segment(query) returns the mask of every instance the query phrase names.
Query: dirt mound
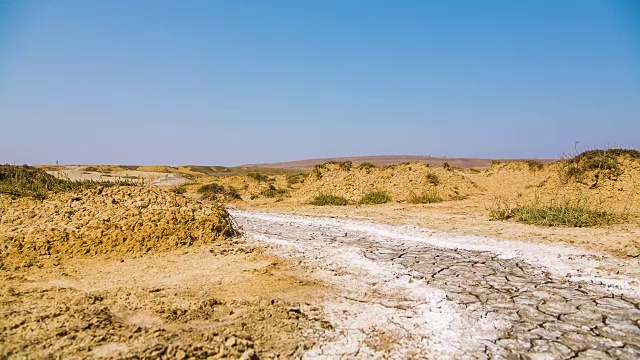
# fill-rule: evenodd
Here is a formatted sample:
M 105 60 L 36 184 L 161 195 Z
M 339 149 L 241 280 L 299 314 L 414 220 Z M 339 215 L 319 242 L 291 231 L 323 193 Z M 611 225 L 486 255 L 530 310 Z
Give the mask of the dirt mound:
M 302 200 L 307 201 L 322 193 L 342 196 L 352 201 L 358 201 L 368 192 L 381 190 L 389 193 L 394 201 L 405 201 L 414 195 L 426 192 L 432 192 L 445 199 L 462 198 L 479 193 L 479 187 L 464 175 L 456 171 L 435 167 L 422 163 L 410 163 L 391 167 L 379 168 L 375 167 L 351 166 L 347 163 L 337 163 L 318 166 L 304 182 L 300 189 L 295 192 Z
M 598 208 L 625 213 L 636 213 L 640 211 L 640 159 L 623 153 L 607 152 L 602 150 L 583 153 L 573 158 L 564 160 L 545 166 L 524 162 L 496 164 L 484 172 L 471 176 L 473 180 L 486 189 L 488 193 L 497 198 L 511 199 L 521 203 L 527 203 L 537 201 L 544 203 L 569 199 L 575 199 L 585 201 Z
M 38 259 L 52 255 L 77 256 L 90 256 L 100 254 L 130 254 L 169 250 L 174 248 L 213 241 L 218 238 L 236 235 L 231 218 L 224 208 L 216 203 L 204 203 L 175 194 L 170 191 L 153 187 L 113 187 L 86 190 L 82 192 L 56 194 L 43 201 L 27 198 L 14 200 L 9 196 L 0 194 L 0 268 L 28 266 Z

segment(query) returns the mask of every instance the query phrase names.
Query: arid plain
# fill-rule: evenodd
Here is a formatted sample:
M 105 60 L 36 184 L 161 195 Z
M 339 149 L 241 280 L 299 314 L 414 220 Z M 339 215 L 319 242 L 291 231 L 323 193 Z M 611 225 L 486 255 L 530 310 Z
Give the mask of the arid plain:
M 1 284 L 0 356 L 4 357 L 149 358 L 482 358 L 518 356 L 549 358 L 637 358 L 640 354 L 640 154 L 636 150 L 589 151 L 563 160 L 494 161 L 478 159 L 396 159 L 369 157 L 239 167 L 76 165 L 27 168 L 4 165 L 0 198 Z

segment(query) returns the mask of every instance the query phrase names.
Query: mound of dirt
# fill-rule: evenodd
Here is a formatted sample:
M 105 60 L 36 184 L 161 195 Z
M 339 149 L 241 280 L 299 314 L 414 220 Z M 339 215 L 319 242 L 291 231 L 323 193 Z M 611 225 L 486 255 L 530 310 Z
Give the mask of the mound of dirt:
M 113 187 L 87 190 L 80 192 L 56 194 L 43 201 L 27 198 L 13 199 L 5 194 L 0 196 L 0 270 L 29 266 L 41 259 L 62 254 L 67 257 L 90 256 L 101 254 L 133 254 L 168 250 L 191 245 L 210 242 L 220 238 L 236 235 L 230 216 L 223 207 L 216 203 L 204 203 L 155 187 Z
M 391 196 L 393 201 L 405 201 L 414 195 L 426 192 L 434 192 L 444 199 L 461 198 L 476 194 L 481 190 L 475 183 L 459 172 L 436 167 L 431 167 L 427 164 L 421 163 L 409 163 L 393 167 L 379 168 L 351 167 L 338 164 L 327 164 L 316 168 L 295 193 L 303 200 L 307 201 L 322 193 L 342 196 L 352 201 L 358 201 L 367 193 L 373 191 L 387 191 Z
M 622 154 L 615 154 L 604 161 L 593 161 L 580 155 L 572 159 L 560 161 L 540 168 L 535 167 L 525 162 L 519 162 L 499 164 L 493 166 L 484 172 L 470 176 L 473 180 L 486 189 L 488 193 L 495 197 L 508 199 L 523 203 L 538 201 L 542 202 L 559 201 L 566 199 L 583 200 L 598 208 L 625 213 L 636 213 L 640 211 L 640 159 Z

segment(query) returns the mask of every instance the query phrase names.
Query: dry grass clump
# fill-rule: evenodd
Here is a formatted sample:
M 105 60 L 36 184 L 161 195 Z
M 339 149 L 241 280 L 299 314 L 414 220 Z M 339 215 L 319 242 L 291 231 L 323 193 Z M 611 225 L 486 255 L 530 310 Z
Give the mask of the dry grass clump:
M 427 179 L 432 185 L 436 186 L 440 184 L 440 180 L 437 174 L 431 172 L 427 174 Z
M 0 165 L 0 193 L 10 195 L 15 198 L 22 197 L 30 197 L 42 200 L 46 198 L 53 193 L 110 187 L 119 186 L 131 186 L 138 185 L 138 183 L 130 180 L 106 181 L 96 181 L 92 180 L 72 181 L 65 179 L 59 179 L 47 173 L 41 169 L 25 165 L 21 166 L 9 165 Z
M 218 203 L 204 203 L 174 193 L 168 189 L 141 186 L 101 188 L 52 195 L 43 201 L 26 197 L 14 200 L 10 196 L 0 195 L 0 212 L 2 216 L 0 223 L 0 270 L 34 265 L 38 260 L 55 256 L 89 257 L 101 254 L 122 255 L 172 250 L 181 247 L 213 242 L 217 239 L 234 236 L 238 233 L 228 212 Z
M 413 193 L 407 198 L 407 202 L 414 204 L 426 204 L 439 203 L 445 201 L 436 191 L 432 190 L 428 190 L 420 194 Z
M 506 201 L 497 202 L 490 210 L 490 217 L 495 220 L 506 220 L 510 219 L 527 224 L 546 226 L 585 227 L 601 226 L 614 223 L 619 220 L 619 216 L 605 210 L 598 209 L 584 200 L 578 200 L 566 199 L 561 201 L 553 200 L 547 203 L 536 202 L 529 204 L 525 204 L 512 206 Z
M 322 206 L 332 205 L 333 206 L 344 206 L 349 204 L 349 201 L 343 197 L 330 194 L 318 194 L 310 203 L 311 205 Z
M 359 203 L 361 204 L 374 205 L 386 203 L 392 200 L 391 196 L 385 191 L 371 191 L 363 196 Z

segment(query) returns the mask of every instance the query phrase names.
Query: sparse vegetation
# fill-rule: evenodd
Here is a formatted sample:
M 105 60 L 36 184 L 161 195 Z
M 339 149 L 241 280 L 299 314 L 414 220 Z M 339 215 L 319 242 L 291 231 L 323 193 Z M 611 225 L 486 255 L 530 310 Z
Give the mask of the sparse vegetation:
M 217 183 L 211 183 L 213 184 L 208 184 L 204 185 L 199 188 L 198 188 L 197 192 L 202 194 L 206 193 L 219 194 L 224 194 L 226 190 L 223 186 Z
M 589 227 L 607 225 L 616 222 L 619 218 L 614 214 L 604 210 L 600 210 L 595 208 L 583 200 L 574 200 L 552 201 L 546 204 L 535 202 L 531 204 L 511 206 L 508 202 L 503 200 L 496 203 L 490 210 L 490 215 L 493 220 L 506 220 L 510 219 L 527 224 L 546 226 Z
M 385 191 L 373 191 L 364 195 L 359 202 L 361 204 L 373 205 L 386 203 L 392 200 L 391 196 Z
M 328 194 L 318 194 L 309 204 L 320 206 L 332 205 L 335 206 L 344 206 L 349 204 L 349 202 L 346 198 L 339 196 Z
M 418 195 L 414 193 L 411 194 L 407 200 L 409 203 L 416 204 L 424 204 L 439 203 L 445 200 L 435 191 L 426 191 Z
M 137 185 L 140 183 L 128 180 L 106 181 L 97 181 L 91 180 L 73 181 L 66 179 L 60 179 L 53 176 L 40 169 L 25 165 L 21 166 L 7 165 L 0 165 L 0 193 L 8 194 L 14 197 L 31 197 L 39 199 L 44 199 L 51 193 L 88 189 L 92 189 L 100 187 L 125 186 L 132 186 Z
M 341 162 L 333 161 L 329 161 L 319 165 L 316 165 L 316 168 L 322 169 L 326 169 L 328 164 L 329 165 L 337 165 L 341 170 L 346 171 L 350 171 L 354 164 L 350 161 Z
M 529 167 L 530 170 L 534 171 L 538 171 L 543 169 L 544 168 L 544 164 L 541 162 L 537 160 L 526 160 L 525 162 Z
M 586 151 L 572 158 L 563 160 L 565 173 L 567 180 L 572 179 L 578 181 L 582 181 L 587 173 L 591 172 L 595 172 L 595 182 L 591 187 L 596 187 L 599 179 L 606 178 L 611 179 L 619 177 L 624 172 L 619 159 L 624 156 L 628 157 L 632 159 L 640 160 L 640 151 L 632 149 L 608 149 L 606 150 L 592 150 Z
M 449 171 L 452 170 L 452 169 L 449 163 L 448 162 L 444 162 L 443 167 L 444 169 Z
M 197 191 L 198 193 L 202 194 L 201 197 L 204 200 L 218 200 L 222 197 L 226 199 L 241 199 L 240 195 L 235 188 L 231 187 L 227 189 L 223 186 L 216 183 L 202 185 Z
M 269 198 L 274 198 L 280 196 L 282 196 L 288 194 L 288 190 L 286 189 L 280 189 L 270 184 L 269 188 L 264 190 L 260 192 L 260 195 Z
M 288 174 L 286 177 L 288 186 L 291 187 L 296 184 L 303 182 L 304 180 L 308 175 L 308 173 L 295 173 L 291 174 Z
M 359 164 L 358 168 L 362 169 L 366 169 L 367 170 L 376 168 L 378 167 L 374 164 L 369 162 L 364 162 Z
M 436 173 L 428 173 L 427 175 L 427 179 L 432 185 L 437 186 L 440 184 L 440 180 Z
M 264 174 L 255 172 L 251 172 L 253 173 L 248 173 L 247 176 L 259 182 L 265 182 L 269 181 L 270 177 Z

